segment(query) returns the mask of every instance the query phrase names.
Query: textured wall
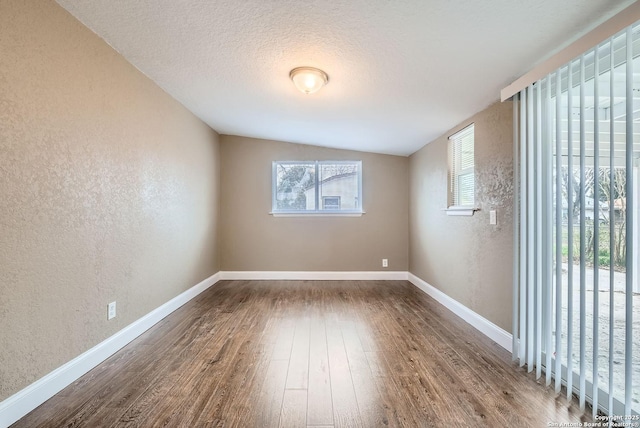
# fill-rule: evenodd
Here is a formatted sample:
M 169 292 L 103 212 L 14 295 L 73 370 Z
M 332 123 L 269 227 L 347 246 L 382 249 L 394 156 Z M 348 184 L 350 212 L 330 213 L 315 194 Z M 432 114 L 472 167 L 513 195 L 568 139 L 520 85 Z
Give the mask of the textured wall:
M 356 152 L 232 136 L 221 136 L 221 214 L 220 233 L 221 271 L 366 271 L 383 270 L 380 259 L 389 258 L 389 270 L 407 271 L 408 264 L 408 158 L 395 156 Z M 363 160 L 363 206 L 366 213 L 360 217 L 271 217 L 271 182 L 272 164 L 273 160 Z
M 217 135 L 111 49 L 108 45 L 52 1 L 0 0 L 0 401 L 73 358 L 218 270 L 216 243 L 219 189 L 219 147 Z M 116 300 L 118 317 L 108 322 L 106 316 L 107 303 Z
M 504 329 L 510 332 L 512 311 L 512 281 L 513 217 L 512 102 L 494 104 L 427 145 L 410 157 L 410 255 L 409 271 Z M 481 210 L 471 217 L 448 216 L 443 210 L 447 204 L 447 179 L 448 165 L 447 152 L 448 136 L 471 123 L 475 123 L 475 148 L 476 204 Z M 492 208 L 497 210 L 498 224 L 494 226 L 489 224 L 489 212 Z

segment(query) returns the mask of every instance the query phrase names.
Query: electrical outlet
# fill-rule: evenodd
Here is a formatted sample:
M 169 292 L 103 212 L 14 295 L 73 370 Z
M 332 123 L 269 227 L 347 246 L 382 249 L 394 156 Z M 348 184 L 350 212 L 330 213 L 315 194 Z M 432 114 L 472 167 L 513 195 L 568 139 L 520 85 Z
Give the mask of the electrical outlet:
M 384 268 L 388 267 L 388 259 L 382 259 L 382 267 L 386 267 Z
M 115 301 L 108 304 L 108 320 L 110 320 L 116 317 L 116 303 Z
M 497 211 L 495 210 L 490 210 L 489 213 L 490 221 L 490 225 L 497 225 Z

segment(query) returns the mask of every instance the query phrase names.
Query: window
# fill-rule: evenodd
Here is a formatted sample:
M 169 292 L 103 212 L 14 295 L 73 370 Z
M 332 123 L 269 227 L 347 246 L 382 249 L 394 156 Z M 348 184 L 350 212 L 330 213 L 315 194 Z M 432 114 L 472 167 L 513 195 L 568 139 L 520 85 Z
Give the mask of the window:
M 474 166 L 474 125 L 472 124 L 448 138 L 450 141 L 450 176 L 449 207 L 473 207 L 474 203 L 474 191 L 475 187 Z
M 329 213 L 362 213 L 362 166 L 361 161 L 277 161 L 273 163 L 272 192 L 272 213 L 308 214 Z

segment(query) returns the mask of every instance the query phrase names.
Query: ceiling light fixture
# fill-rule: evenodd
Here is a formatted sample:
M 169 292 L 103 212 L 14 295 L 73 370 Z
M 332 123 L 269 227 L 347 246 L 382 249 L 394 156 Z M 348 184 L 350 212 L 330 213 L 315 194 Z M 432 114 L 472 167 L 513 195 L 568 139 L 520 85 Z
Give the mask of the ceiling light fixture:
M 292 69 L 289 75 L 295 86 L 302 92 L 306 94 L 310 94 L 316 92 L 329 82 L 329 77 L 325 72 L 319 69 L 311 67 L 300 67 Z

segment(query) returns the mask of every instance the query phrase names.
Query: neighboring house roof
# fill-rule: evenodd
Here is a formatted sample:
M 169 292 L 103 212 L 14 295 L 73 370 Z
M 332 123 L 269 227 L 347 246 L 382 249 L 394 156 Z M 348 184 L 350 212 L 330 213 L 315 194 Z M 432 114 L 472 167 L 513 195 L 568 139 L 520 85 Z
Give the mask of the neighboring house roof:
M 321 181 L 320 184 L 324 184 L 332 181 L 344 178 L 355 176 L 357 175 L 357 171 L 346 173 L 345 173 L 337 175 L 331 176 Z M 315 187 L 315 183 L 314 185 L 307 186 L 304 190 L 305 192 Z

